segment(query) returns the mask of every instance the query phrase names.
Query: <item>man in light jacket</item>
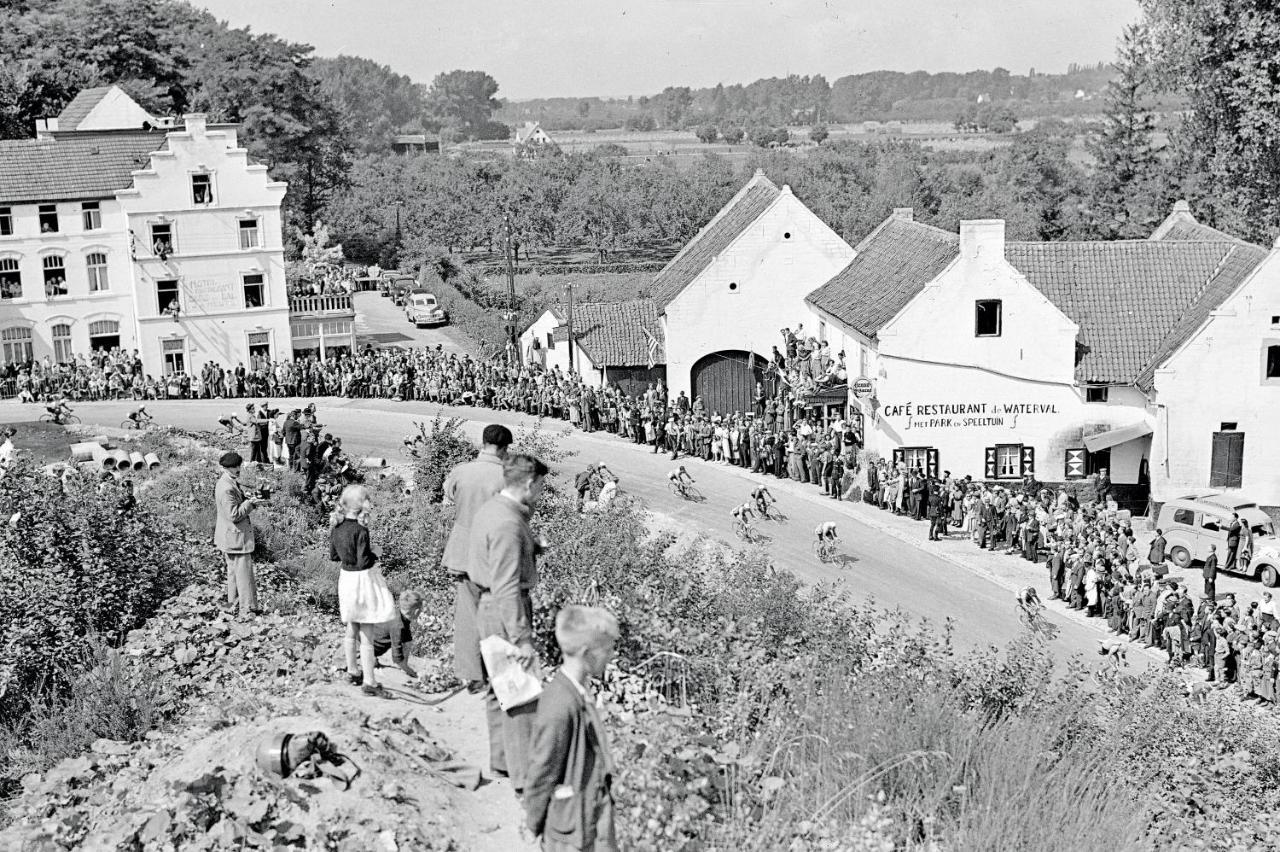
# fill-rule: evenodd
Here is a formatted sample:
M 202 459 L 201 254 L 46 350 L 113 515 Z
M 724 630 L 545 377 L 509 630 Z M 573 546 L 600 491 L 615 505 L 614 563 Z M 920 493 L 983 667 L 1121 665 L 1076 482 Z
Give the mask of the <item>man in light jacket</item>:
M 248 617 L 258 612 L 258 606 L 252 556 L 256 544 L 250 513 L 260 500 L 246 495 L 239 480 L 243 459 L 237 452 L 224 453 L 220 460 L 223 472 L 215 487 L 216 515 L 214 544 L 224 554 L 227 568 L 227 600 L 229 609 L 239 607 L 240 617 Z
M 482 688 L 484 678 L 476 626 L 476 612 L 479 596 L 478 588 L 468 577 L 470 537 L 472 522 L 481 506 L 504 488 L 503 463 L 514 437 L 507 427 L 497 424 L 487 425 L 482 434 L 482 447 L 477 459 L 454 466 L 443 485 L 445 504 L 454 507 L 453 523 L 441 562 L 455 584 L 454 634 L 455 638 L 454 666 L 456 675 L 475 692 Z

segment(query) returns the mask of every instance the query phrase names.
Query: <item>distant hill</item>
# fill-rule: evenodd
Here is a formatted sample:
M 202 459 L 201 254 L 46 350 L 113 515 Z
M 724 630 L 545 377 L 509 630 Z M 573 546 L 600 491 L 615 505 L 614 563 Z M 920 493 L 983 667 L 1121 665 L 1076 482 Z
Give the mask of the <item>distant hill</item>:
M 821 75 L 761 79 L 749 84 L 718 85 L 712 88 L 669 87 L 656 95 L 623 98 L 573 97 L 504 101 L 494 118 L 510 124 L 539 120 L 547 130 L 590 130 L 628 126 L 634 129 L 694 128 L 703 124 L 746 127 L 770 125 L 897 120 L 953 120 L 968 105 L 989 101 L 1007 103 L 1020 117 L 1081 115 L 1101 111 L 1101 95 L 1116 72 L 1110 64 L 1071 65 L 1064 74 L 1041 74 L 1033 69 L 1021 76 L 1002 68 L 955 73 L 877 71 L 843 76 L 830 83 Z M 1155 107 L 1175 108 L 1181 102 L 1172 100 Z

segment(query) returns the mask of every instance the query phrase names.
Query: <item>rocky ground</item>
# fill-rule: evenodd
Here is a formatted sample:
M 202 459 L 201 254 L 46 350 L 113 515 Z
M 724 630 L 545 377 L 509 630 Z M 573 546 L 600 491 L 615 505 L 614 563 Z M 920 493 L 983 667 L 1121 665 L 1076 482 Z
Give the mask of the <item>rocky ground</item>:
M 379 670 L 394 699 L 368 698 L 344 681 L 340 671 L 340 625 L 315 614 L 271 614 L 240 622 L 221 609 L 215 589 L 191 587 L 127 640 L 121 664 L 156 681 L 159 706 L 173 721 L 135 744 L 100 739 L 88 755 L 65 761 L 43 774 L 24 777 L 22 796 L 11 805 L 12 824 L 0 834 L 0 848 L 30 850 L 209 850 L 234 849 L 431 850 L 521 850 L 518 804 L 506 784 L 480 779 L 487 753 L 480 700 L 465 693 L 430 694 L 398 670 Z M 270 733 L 322 731 L 348 762 L 338 769 L 348 775 L 360 769 L 349 788 L 305 766 L 286 780 L 271 776 L 255 766 L 255 748 Z

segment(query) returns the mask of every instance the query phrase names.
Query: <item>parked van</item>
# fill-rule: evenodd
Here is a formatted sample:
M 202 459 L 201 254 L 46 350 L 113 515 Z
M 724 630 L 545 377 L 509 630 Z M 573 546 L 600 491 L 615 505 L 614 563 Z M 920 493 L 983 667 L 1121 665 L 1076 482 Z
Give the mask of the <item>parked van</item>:
M 1227 533 L 1233 512 L 1239 514 L 1242 524 L 1247 524 L 1253 535 L 1253 558 L 1247 566 L 1237 564 L 1236 572 L 1252 577 L 1261 574 L 1264 585 L 1275 586 L 1280 580 L 1280 559 L 1274 557 L 1276 542 L 1273 521 L 1255 502 L 1219 494 L 1209 494 L 1170 500 L 1162 505 L 1156 525 L 1164 532 L 1171 561 L 1180 568 L 1187 568 L 1194 562 L 1203 562 L 1208 555 L 1210 543 L 1216 545 L 1220 567 L 1225 564 L 1227 553 Z

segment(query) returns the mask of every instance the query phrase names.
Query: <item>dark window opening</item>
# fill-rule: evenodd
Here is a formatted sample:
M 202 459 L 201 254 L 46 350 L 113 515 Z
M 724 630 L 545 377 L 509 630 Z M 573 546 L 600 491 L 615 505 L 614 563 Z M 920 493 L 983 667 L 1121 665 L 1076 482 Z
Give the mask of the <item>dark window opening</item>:
M 38 219 L 41 233 L 55 233 L 59 231 L 59 224 L 56 205 L 52 204 L 40 205 L 38 209 Z
M 0 210 L 0 236 L 9 236 L 13 234 L 13 220 L 11 208 L 3 206 Z
M 0 259 L 0 299 L 22 298 L 22 284 L 20 268 L 17 260 L 13 258 Z
M 155 223 L 150 226 L 152 249 L 154 254 L 163 261 L 174 252 L 174 226 L 170 223 Z
M 999 337 L 1002 332 L 1002 300 L 977 300 L 975 304 L 975 336 L 982 337 Z
M 1238 428 L 1238 422 L 1220 422 L 1220 431 L 1226 432 L 1231 431 L 1236 431 Z
M 65 275 L 65 262 L 62 256 L 56 255 L 51 255 L 43 258 L 42 265 L 46 296 L 64 296 L 68 293 Z
M 194 174 L 191 179 L 192 185 L 193 203 L 203 205 L 213 203 L 213 192 L 211 175 L 207 174 Z
M 1271 345 L 1267 347 L 1266 368 L 1265 378 L 1270 379 L 1275 379 L 1280 378 L 1280 345 Z
M 1108 396 L 1109 388 L 1105 386 L 1091 386 L 1086 388 L 1085 401 L 1091 403 L 1104 403 L 1108 401 Z
M 785 232 L 783 236 L 785 240 L 786 239 L 790 239 L 791 237 L 791 233 L 789 232 Z
M 175 279 L 157 280 L 156 285 L 158 312 L 162 314 L 173 313 L 178 309 L 179 299 L 179 282 Z
M 82 202 L 82 211 L 83 229 L 87 231 L 101 229 L 101 221 L 100 203 L 96 201 Z
M 736 292 L 738 288 L 737 282 L 729 282 L 728 288 L 730 292 Z
M 246 308 L 258 308 L 265 305 L 265 293 L 264 276 L 260 274 L 251 274 L 243 276 L 244 303 Z

